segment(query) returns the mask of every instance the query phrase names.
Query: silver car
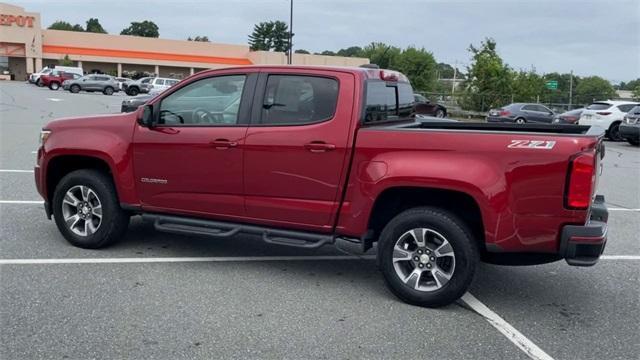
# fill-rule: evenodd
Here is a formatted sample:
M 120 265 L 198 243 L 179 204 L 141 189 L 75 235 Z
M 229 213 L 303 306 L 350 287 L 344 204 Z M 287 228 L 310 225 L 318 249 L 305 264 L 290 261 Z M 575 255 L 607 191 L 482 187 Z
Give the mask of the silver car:
M 114 77 L 108 75 L 90 74 L 75 80 L 67 80 L 63 82 L 63 89 L 68 90 L 73 93 L 77 93 L 81 91 L 85 91 L 90 92 L 99 91 L 106 95 L 111 95 L 115 92 L 119 92 L 120 88 L 118 83 Z

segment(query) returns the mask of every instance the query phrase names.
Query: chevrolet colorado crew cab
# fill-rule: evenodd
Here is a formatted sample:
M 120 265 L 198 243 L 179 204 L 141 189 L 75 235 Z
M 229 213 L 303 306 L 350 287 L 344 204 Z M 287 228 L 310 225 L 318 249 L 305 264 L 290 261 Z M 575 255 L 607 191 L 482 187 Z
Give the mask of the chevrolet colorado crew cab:
M 602 131 L 585 126 L 536 124 L 501 124 L 415 121 L 413 91 L 407 78 L 399 73 L 381 69 L 283 66 L 259 66 L 211 70 L 192 75 L 131 113 L 54 120 L 43 127 L 35 172 L 36 187 L 45 201 L 45 211 L 70 243 L 83 248 L 102 248 L 123 237 L 132 215 L 140 215 L 159 231 L 220 238 L 243 234 L 258 234 L 264 242 L 313 249 L 329 243 L 348 253 L 363 253 L 377 243 L 377 261 L 390 290 L 407 303 L 430 307 L 447 305 L 465 294 L 480 260 L 503 264 L 536 264 L 564 259 L 571 265 L 585 266 L 597 263 L 606 243 L 608 213 L 602 196 L 595 195 L 603 152 Z

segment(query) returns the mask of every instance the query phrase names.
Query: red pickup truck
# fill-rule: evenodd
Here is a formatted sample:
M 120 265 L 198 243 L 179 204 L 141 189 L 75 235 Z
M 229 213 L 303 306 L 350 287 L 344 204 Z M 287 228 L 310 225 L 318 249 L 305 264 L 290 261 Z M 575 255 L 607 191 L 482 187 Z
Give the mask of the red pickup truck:
M 75 80 L 80 79 L 81 75 L 73 73 L 55 70 L 54 69 L 51 73 L 40 76 L 40 82 L 42 86 L 46 86 L 53 90 L 58 90 L 62 85 L 65 80 Z
M 43 127 L 35 172 L 36 185 L 45 202 L 45 211 L 70 243 L 83 248 L 101 248 L 123 237 L 131 215 L 140 215 L 161 231 L 221 238 L 242 234 L 257 234 L 267 243 L 313 249 L 330 243 L 349 253 L 363 253 L 377 243 L 377 261 L 392 292 L 408 303 L 431 307 L 446 305 L 462 296 L 471 282 L 479 259 L 494 263 L 531 264 L 565 259 L 571 265 L 594 265 L 605 247 L 608 214 L 603 197 L 594 195 L 604 149 L 601 131 L 584 126 L 536 124 L 501 124 L 417 121 L 413 113 L 413 91 L 405 75 L 380 69 L 283 66 L 257 66 L 204 71 L 189 77 L 132 113 L 55 120 Z

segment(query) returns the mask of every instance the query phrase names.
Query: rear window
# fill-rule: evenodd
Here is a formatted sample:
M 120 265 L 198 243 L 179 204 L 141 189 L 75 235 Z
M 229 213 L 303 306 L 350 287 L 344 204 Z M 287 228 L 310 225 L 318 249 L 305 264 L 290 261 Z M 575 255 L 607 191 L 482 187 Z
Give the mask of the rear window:
M 619 105 L 618 108 L 621 112 L 628 112 L 636 106 L 635 104 L 626 104 L 624 105 Z
M 608 109 L 613 105 L 606 103 L 594 103 L 585 108 L 588 110 L 603 110 Z
M 367 83 L 365 116 L 365 123 L 371 123 L 400 120 L 404 120 L 410 118 L 413 112 L 414 98 L 413 91 L 411 85 L 407 83 L 389 83 L 379 80 L 368 80 Z
M 640 106 L 636 106 L 630 110 L 629 113 L 630 114 L 635 114 L 633 115 L 639 114 L 640 116 Z

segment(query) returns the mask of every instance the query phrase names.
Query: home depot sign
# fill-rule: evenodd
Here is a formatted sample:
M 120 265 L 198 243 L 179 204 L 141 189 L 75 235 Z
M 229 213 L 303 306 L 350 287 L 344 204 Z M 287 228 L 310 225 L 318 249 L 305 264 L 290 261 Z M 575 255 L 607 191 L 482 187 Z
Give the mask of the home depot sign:
M 17 15 L 19 16 L 4 14 L 0 14 L 0 25 L 5 26 L 11 26 L 15 25 L 21 27 L 27 27 L 32 28 L 34 23 L 35 17 L 33 16 L 27 16 Z

